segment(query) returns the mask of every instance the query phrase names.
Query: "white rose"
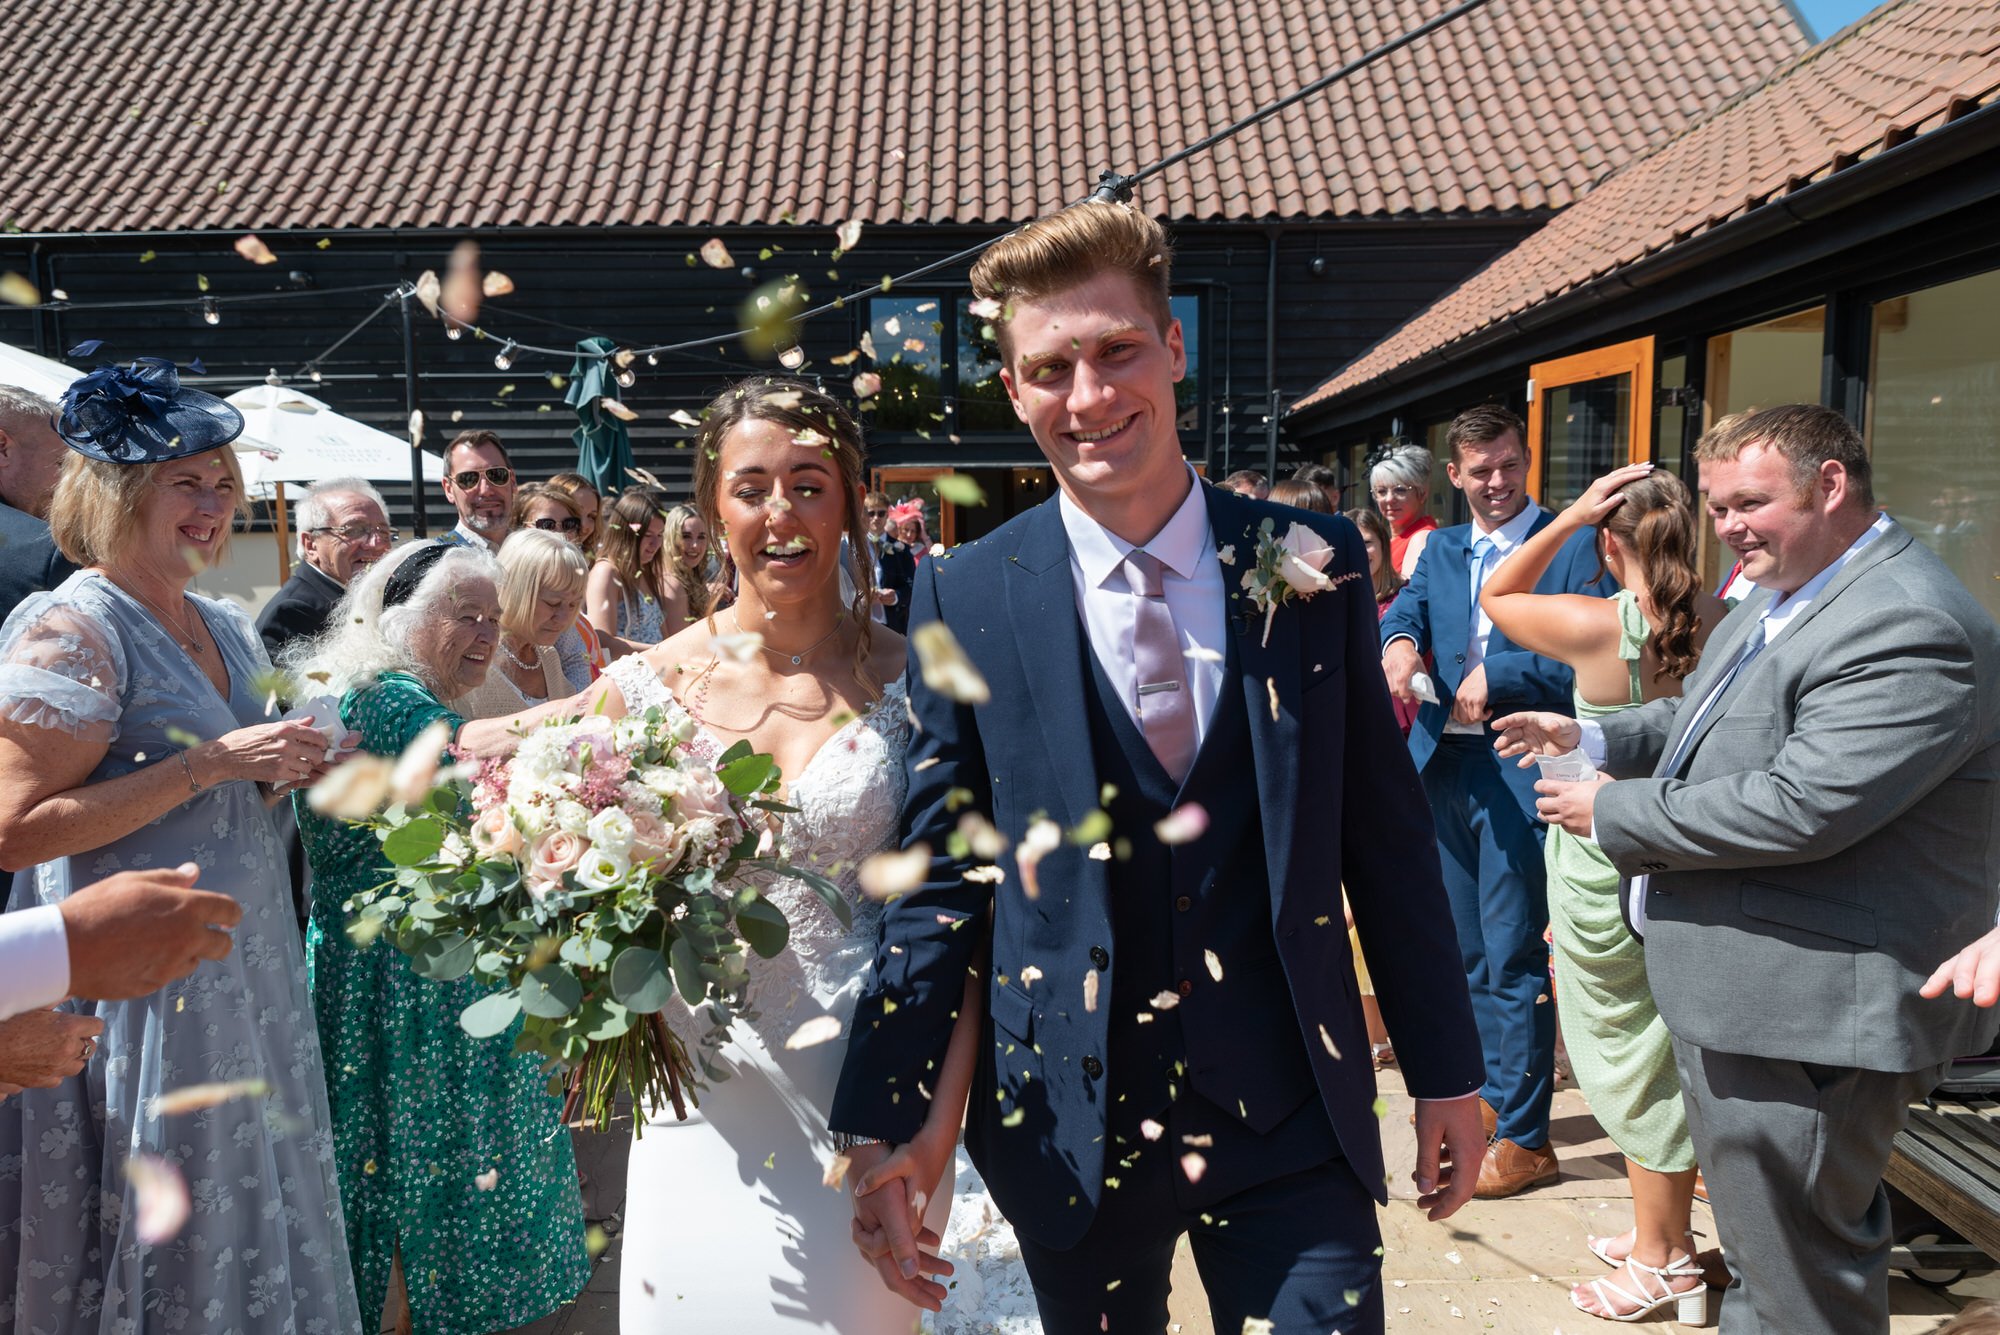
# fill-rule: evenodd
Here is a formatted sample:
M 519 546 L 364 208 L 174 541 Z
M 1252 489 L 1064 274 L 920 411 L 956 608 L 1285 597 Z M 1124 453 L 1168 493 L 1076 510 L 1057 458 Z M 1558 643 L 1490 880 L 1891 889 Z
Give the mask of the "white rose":
M 647 767 L 639 772 L 639 782 L 651 792 L 662 797 L 671 797 L 678 791 L 679 781 L 675 771 L 666 767 Z
M 552 819 L 556 827 L 580 835 L 584 834 L 591 818 L 591 813 L 582 804 L 567 798 L 555 802 Z
M 668 736 L 677 744 L 684 744 L 692 740 L 697 730 L 698 725 L 690 713 L 676 704 L 669 707 L 666 716 L 665 725 Z
M 617 720 L 614 726 L 614 740 L 620 751 L 630 751 L 640 746 L 646 741 L 649 729 L 642 718 L 627 717 Z
M 625 812 L 616 808 L 609 808 L 599 812 L 589 820 L 584 832 L 595 847 L 615 853 L 628 859 L 634 832 L 633 822 Z
M 1332 581 L 1323 572 L 1334 554 L 1331 546 L 1313 530 L 1295 521 L 1279 541 L 1280 555 L 1279 572 L 1287 584 L 1296 592 L 1309 595 L 1332 587 Z
M 459 866 L 465 866 L 471 859 L 471 848 L 464 838 L 456 830 L 446 833 L 440 851 L 440 861 Z
M 573 871 L 578 885 L 594 890 L 609 890 L 622 884 L 631 871 L 629 861 L 621 855 L 600 847 L 593 847 Z

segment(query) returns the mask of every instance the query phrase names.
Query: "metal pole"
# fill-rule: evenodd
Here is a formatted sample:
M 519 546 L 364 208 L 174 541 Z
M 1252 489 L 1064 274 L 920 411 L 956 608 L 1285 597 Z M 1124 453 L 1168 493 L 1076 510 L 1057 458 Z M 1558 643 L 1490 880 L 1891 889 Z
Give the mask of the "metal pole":
M 421 409 L 417 347 L 415 339 L 412 306 L 414 290 L 406 285 L 400 296 L 404 354 L 404 375 L 406 391 L 406 411 L 413 423 Z M 423 428 L 411 432 L 411 500 L 414 533 L 417 538 L 427 538 L 429 534 L 424 490 L 422 444 Z

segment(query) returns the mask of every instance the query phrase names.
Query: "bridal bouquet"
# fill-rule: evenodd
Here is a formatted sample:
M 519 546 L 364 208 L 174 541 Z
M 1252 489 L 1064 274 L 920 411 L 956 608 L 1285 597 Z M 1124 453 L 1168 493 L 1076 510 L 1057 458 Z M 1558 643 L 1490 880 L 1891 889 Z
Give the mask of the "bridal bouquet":
M 470 975 L 495 987 L 461 1013 L 461 1026 L 475 1037 L 495 1036 L 525 1015 L 518 1046 L 571 1073 L 571 1112 L 603 1126 L 621 1089 L 686 1116 L 683 1094 L 698 1085 L 696 1057 L 659 1016 L 675 999 L 706 1010 L 716 1040 L 743 998 L 748 973 L 744 945 L 766 959 L 785 949 L 790 929 L 784 916 L 757 888 L 777 874 L 812 885 L 845 924 L 848 906 L 831 882 L 771 857 L 770 814 L 790 810 L 774 800 L 780 777 L 773 759 L 740 742 L 708 765 L 688 752 L 695 723 L 678 704 L 613 721 L 598 715 L 544 725 L 527 734 L 511 757 L 438 767 L 444 736 L 419 737 L 362 812 L 349 792 L 328 800 L 376 831 L 394 879 L 349 899 L 350 931 L 358 941 L 385 935 L 424 977 L 444 982 Z

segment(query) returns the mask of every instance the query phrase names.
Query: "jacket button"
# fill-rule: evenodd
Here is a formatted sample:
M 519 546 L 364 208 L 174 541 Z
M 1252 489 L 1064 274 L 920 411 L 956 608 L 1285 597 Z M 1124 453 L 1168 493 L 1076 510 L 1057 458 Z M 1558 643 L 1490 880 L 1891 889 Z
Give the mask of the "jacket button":
M 1180 995 L 1184 997 L 1190 995 L 1194 989 L 1194 985 L 1191 980 L 1183 979 L 1178 984 L 1177 989 Z
M 1189 911 L 1191 907 L 1191 897 L 1183 895 L 1176 899 L 1175 904 L 1177 910 L 1183 912 Z
M 1465 660 L 1464 654 L 1459 654 L 1454 656 L 1454 661 L 1462 664 Z
M 1089 1078 L 1096 1079 L 1102 1076 L 1103 1068 L 1101 1061 L 1095 1055 L 1087 1055 L 1082 1059 L 1081 1066 L 1083 1071 Z
M 1101 971 L 1108 969 L 1110 958 L 1107 951 L 1102 946 L 1092 946 L 1089 952 L 1089 957 L 1096 968 Z

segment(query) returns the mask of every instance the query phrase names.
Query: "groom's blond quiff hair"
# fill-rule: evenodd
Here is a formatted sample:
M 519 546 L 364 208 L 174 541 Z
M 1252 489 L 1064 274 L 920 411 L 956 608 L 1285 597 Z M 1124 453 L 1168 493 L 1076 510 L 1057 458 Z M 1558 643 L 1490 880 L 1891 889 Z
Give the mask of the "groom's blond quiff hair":
M 992 321 L 1003 356 L 1012 357 L 1007 325 L 1011 300 L 1037 301 L 1086 283 L 1107 270 L 1129 276 L 1164 334 L 1171 321 L 1170 288 L 1172 245 L 1163 225 L 1130 205 L 1089 200 L 1035 220 L 998 241 L 983 254 L 970 273 L 975 295 L 1001 303 L 1001 317 Z

